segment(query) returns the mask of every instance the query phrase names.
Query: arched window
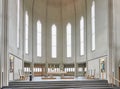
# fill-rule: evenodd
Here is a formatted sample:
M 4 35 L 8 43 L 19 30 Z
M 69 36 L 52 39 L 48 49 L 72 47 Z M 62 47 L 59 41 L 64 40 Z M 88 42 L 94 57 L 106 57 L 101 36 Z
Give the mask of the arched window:
M 80 22 L 80 55 L 84 55 L 84 19 L 82 15 Z
M 40 57 L 42 56 L 42 28 L 41 23 L 38 19 L 37 24 L 37 56 Z
M 28 30 L 29 24 L 29 18 L 27 10 L 25 13 L 25 53 L 28 54 L 28 37 L 29 33 L 28 35 L 29 31 L 28 32 L 29 28 Z
M 95 1 L 92 2 L 91 13 L 91 18 L 92 30 L 92 51 L 96 50 L 95 49 Z
M 53 25 L 52 26 L 51 30 L 52 42 L 52 58 L 56 58 L 57 56 L 57 29 L 55 24 Z
M 67 42 L 67 57 L 71 57 L 71 24 L 69 22 L 66 27 L 66 31 L 67 39 L 66 38 Z
M 20 35 L 19 31 L 20 33 L 20 28 L 19 24 L 20 20 L 20 0 L 17 0 L 17 48 L 19 48 L 20 42 L 20 36 L 19 33 Z

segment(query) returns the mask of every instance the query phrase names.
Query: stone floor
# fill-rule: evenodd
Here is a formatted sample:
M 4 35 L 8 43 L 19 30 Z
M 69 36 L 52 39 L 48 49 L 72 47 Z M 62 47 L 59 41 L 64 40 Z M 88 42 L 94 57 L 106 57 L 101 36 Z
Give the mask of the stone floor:
M 65 76 L 65 79 L 61 79 L 61 77 L 59 76 L 54 76 L 55 79 L 42 79 L 46 77 L 35 77 L 31 80 L 34 81 L 61 81 L 66 80 L 64 81 L 74 80 L 72 81 L 77 80 L 86 80 L 86 78 L 84 77 L 78 77 L 76 78 L 72 76 L 73 77 L 69 76 Z M 29 77 L 28 76 L 27 80 L 22 80 L 23 81 L 29 81 Z M 21 81 L 21 80 L 20 80 L 20 81 Z

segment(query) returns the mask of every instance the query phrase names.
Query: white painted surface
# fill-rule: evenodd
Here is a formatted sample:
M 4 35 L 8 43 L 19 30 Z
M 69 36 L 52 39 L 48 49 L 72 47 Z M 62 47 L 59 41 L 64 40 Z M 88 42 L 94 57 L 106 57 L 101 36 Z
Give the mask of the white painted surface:
M 13 81 L 13 73 L 9 73 L 9 81 Z
M 100 75 L 100 69 L 99 65 L 100 67 L 99 59 L 95 59 L 95 60 L 88 61 L 88 73 L 91 77 L 91 74 L 93 77 L 94 73 L 96 78 L 101 78 L 99 77 Z
M 17 58 L 15 58 L 14 61 L 14 80 L 21 78 L 19 76 L 19 70 L 22 70 L 22 60 L 21 60 Z

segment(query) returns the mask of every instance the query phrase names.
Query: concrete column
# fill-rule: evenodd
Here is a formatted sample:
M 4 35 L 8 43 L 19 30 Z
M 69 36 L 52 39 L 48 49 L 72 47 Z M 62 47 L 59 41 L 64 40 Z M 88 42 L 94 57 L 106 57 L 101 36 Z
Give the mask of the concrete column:
M 48 63 L 46 63 L 45 66 L 45 76 L 48 76 L 47 71 L 48 73 Z
M 81 67 L 83 68 L 83 75 L 85 75 L 85 66 Z
M 2 0 L 0 0 L 0 43 L 2 42 L 2 38 L 1 40 L 2 36 L 2 29 L 1 31 L 2 27 Z M 0 51 L 0 88 L 2 87 L 2 60 L 1 55 L 2 53 L 1 52 L 3 51 Z M 0 44 L 0 50 L 2 49 L 2 45 L 1 47 L 2 44 Z
M 34 76 L 34 63 L 33 61 L 30 65 L 30 69 L 32 73 L 33 78 Z
M 109 18 L 108 16 L 109 21 L 108 19 L 109 24 L 108 35 L 108 39 L 109 43 L 108 41 L 109 46 L 108 50 L 109 48 L 109 54 L 108 52 L 109 57 L 107 59 L 107 78 L 109 82 L 110 80 L 110 74 L 112 74 L 112 66 L 113 52 L 113 5 L 112 0 L 109 0 L 108 3 L 108 9 L 109 7 L 108 12 Z
M 24 35 L 25 37 L 24 30 L 24 24 L 23 23 L 22 25 L 23 26 L 22 29 L 23 29 L 22 32 L 22 70 L 24 74 Z M 22 8 L 22 16 L 21 16 L 22 18 L 23 16 L 22 21 L 24 23 L 24 2 L 23 0 L 20 0 L 20 4 Z
M 34 13 L 33 9 L 34 11 L 34 6 L 35 0 L 33 0 L 32 3 L 32 57 L 31 70 L 33 76 L 34 78 L 34 40 L 33 42 L 34 36 L 34 28 L 33 24 L 34 18 Z
M 4 9 L 3 10 L 4 15 L 3 20 L 4 18 L 3 22 L 4 22 L 3 26 L 5 26 L 3 28 L 4 32 L 3 30 L 4 34 L 3 38 L 4 42 L 3 40 L 4 43 L 3 48 L 4 51 L 1 52 L 4 52 L 4 70 L 3 74 L 4 74 L 3 86 L 7 86 L 8 84 L 8 61 L 9 63 L 8 58 L 9 60 L 8 55 L 8 37 L 7 24 L 7 17 L 8 13 L 7 15 L 8 11 L 8 0 L 3 0 Z
M 9 85 L 8 84 L 8 57 L 7 44 L 8 40 L 7 39 L 8 34 L 7 33 L 7 0 L 0 0 L 0 30 L 1 28 L 0 33 L 0 44 L 1 42 L 0 47 L 1 52 L 0 55 L 0 87 L 5 86 Z
M 75 78 L 78 77 L 78 64 L 76 63 L 74 63 L 75 70 L 74 75 Z
M 120 25 L 119 26 L 120 21 L 120 14 L 119 10 L 120 6 L 119 7 L 120 1 L 120 0 L 112 0 L 111 3 L 112 1 L 112 5 L 113 9 L 112 7 L 113 11 L 113 14 L 112 12 L 113 17 L 113 21 L 111 21 L 113 25 L 113 30 L 112 35 L 113 33 L 113 39 L 110 40 L 113 40 L 113 44 L 114 44 L 112 48 L 113 50 L 113 56 L 112 63 L 114 63 L 113 67 L 114 69 L 113 68 L 114 72 L 113 73 L 115 78 L 118 79 L 120 79 L 119 75 L 120 77 L 119 73 L 120 61 L 120 55 L 119 57 L 120 49 L 119 51 L 120 40 L 119 42 L 120 34 L 119 36 L 120 30 L 119 31 Z M 119 84 L 116 80 L 116 85 L 120 85 Z

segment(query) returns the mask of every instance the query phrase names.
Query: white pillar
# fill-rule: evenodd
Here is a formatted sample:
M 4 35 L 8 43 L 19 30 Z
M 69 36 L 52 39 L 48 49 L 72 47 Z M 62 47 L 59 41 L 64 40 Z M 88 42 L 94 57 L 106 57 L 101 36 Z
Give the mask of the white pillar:
M 0 51 L 1 49 L 0 53 L 1 51 L 0 56 L 0 87 L 5 86 L 9 85 L 8 84 L 8 59 L 7 44 L 7 0 L 0 0 Z
M 1 46 L 2 38 L 1 40 L 2 36 L 2 0 L 0 0 L 0 50 L 1 50 L 2 47 Z M 2 63 L 1 52 L 3 51 L 0 51 L 0 88 L 1 88 L 2 84 Z

